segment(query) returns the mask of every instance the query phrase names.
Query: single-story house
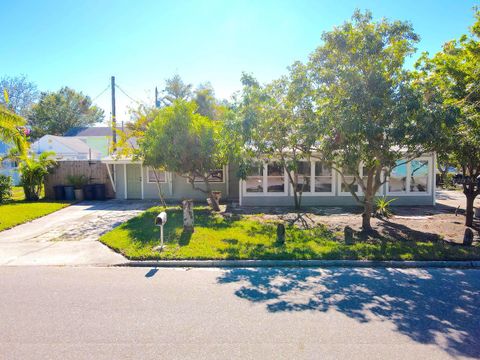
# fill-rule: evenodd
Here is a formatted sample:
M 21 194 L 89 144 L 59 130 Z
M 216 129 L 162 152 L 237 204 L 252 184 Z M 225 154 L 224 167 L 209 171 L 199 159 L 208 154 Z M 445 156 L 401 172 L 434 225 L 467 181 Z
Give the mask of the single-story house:
M 227 165 L 211 174 L 212 182 L 212 190 L 222 191 L 222 198 L 237 202 L 244 206 L 290 206 L 294 204 L 293 189 L 289 183 L 287 174 L 278 163 L 261 161 L 252 170 L 246 180 L 242 180 L 237 177 L 235 166 Z M 380 189 L 377 195 L 397 199 L 391 204 L 400 206 L 435 205 L 435 153 L 429 153 L 409 162 L 400 161 L 385 184 Z M 299 178 L 303 186 L 302 204 L 306 206 L 348 206 L 357 204 L 341 179 L 340 175 L 320 161 L 304 161 L 299 171 Z M 107 165 L 110 179 L 118 199 L 158 199 L 159 195 L 154 171 L 140 162 L 125 158 L 121 159 L 108 157 L 101 160 Z M 194 190 L 185 178 L 171 173 L 157 172 L 160 182 L 160 187 L 165 199 L 175 201 L 190 198 L 204 201 L 206 197 L 201 191 Z M 361 197 L 361 190 L 357 185 L 357 194 Z M 203 187 L 203 182 L 199 181 L 198 186 Z M 353 177 L 347 176 L 347 181 Z M 364 169 L 359 169 L 361 174 Z
M 32 144 L 31 148 L 34 153 L 39 154 L 47 151 L 51 151 L 55 152 L 57 160 L 100 160 L 102 157 L 102 153 L 92 148 L 79 138 L 73 137 L 66 137 L 50 135 L 45 135 Z

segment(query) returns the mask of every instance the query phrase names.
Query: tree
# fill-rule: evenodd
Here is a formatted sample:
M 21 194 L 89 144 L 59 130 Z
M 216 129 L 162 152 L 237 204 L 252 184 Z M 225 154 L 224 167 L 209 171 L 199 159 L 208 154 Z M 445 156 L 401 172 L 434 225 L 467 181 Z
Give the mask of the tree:
M 214 90 L 210 83 L 201 84 L 195 91 L 193 99 L 197 105 L 197 111 L 200 115 L 205 116 L 211 119 L 217 119 L 217 102 L 215 96 Z
M 285 76 L 265 86 L 261 86 L 251 75 L 244 74 L 241 79 L 244 86 L 241 103 L 238 112 L 242 121 L 243 141 L 243 158 L 253 160 L 267 158 L 278 163 L 283 169 L 293 190 L 295 208 L 299 210 L 301 206 L 302 192 L 307 190 L 306 178 L 302 176 L 302 164 L 308 164 L 311 156 L 311 150 L 316 139 L 316 132 L 311 130 L 314 117 L 311 87 L 307 78 L 307 68 L 297 61 L 289 70 L 289 76 Z M 243 179 L 248 174 L 244 173 L 240 174 Z M 247 163 L 243 170 L 249 168 Z
M 38 91 L 37 87 L 34 83 L 29 81 L 25 75 L 19 75 L 21 76 L 10 77 L 6 76 L 0 79 L 0 90 L 8 93 L 9 100 L 7 103 L 6 99 L 0 99 L 0 104 L 6 107 L 13 112 L 23 117 L 27 116 L 32 106 L 38 98 Z
M 322 156 L 340 175 L 344 184 L 350 191 L 353 197 L 363 206 L 362 227 L 363 231 L 371 231 L 371 219 L 375 194 L 385 182 L 392 169 L 403 159 L 412 159 L 431 149 L 438 125 L 440 120 L 436 112 L 423 106 L 423 97 L 413 84 L 411 74 L 403 69 L 404 59 L 415 52 L 415 44 L 420 40 L 409 23 L 383 19 L 375 23 L 370 12 L 362 13 L 356 10 L 351 20 L 322 35 L 323 43 L 311 56 L 308 65 L 315 92 L 315 105 L 318 117 L 320 135 L 317 149 Z M 354 183 L 363 191 L 363 197 L 358 196 Z M 353 182 L 347 181 L 346 175 L 353 175 Z
M 19 150 L 24 151 L 26 147 L 26 140 L 27 130 L 23 127 L 25 124 L 25 120 L 20 116 L 16 114 L 11 110 L 7 108 L 4 104 L 9 104 L 9 100 L 8 91 L 4 90 L 3 92 L 4 98 L 3 104 L 0 104 L 0 140 L 6 143 L 10 143 L 14 145 Z
M 160 99 L 164 106 L 169 106 L 173 104 L 177 100 L 183 100 L 190 101 L 192 94 L 192 85 L 184 83 L 180 76 L 181 75 L 176 74 L 171 77 L 165 80 L 165 87 L 162 92 L 164 96 Z
M 431 58 L 425 52 L 417 64 L 418 75 L 423 87 L 429 95 L 431 102 L 442 105 L 444 113 L 448 115 L 449 123 L 444 127 L 438 149 L 443 157 L 447 157 L 458 166 L 464 176 L 463 191 L 466 197 L 466 226 L 473 226 L 474 206 L 475 199 L 480 193 L 480 73 L 480 11 L 476 10 L 475 16 L 476 20 L 472 27 L 470 36 L 464 35 L 458 39 L 446 43 L 441 51 Z
M 222 124 L 196 113 L 197 108 L 195 103 L 182 100 L 175 100 L 172 105 L 161 109 L 156 117 L 147 128 L 144 138 L 140 142 L 140 153 L 145 165 L 177 174 L 188 179 L 193 188 L 207 194 L 211 201 L 212 207 L 218 212 L 218 202 L 212 191 L 209 179 L 209 174 L 227 163 L 227 157 L 222 144 Z M 206 188 L 197 187 L 196 179 L 201 179 Z
M 53 167 L 55 166 L 56 162 L 53 158 L 54 152 L 44 152 L 39 155 L 25 153 L 21 154 L 16 158 L 19 162 L 19 168 L 21 176 L 21 180 L 20 183 L 23 188 L 25 195 L 25 199 L 29 201 L 35 201 L 39 200 L 42 187 L 46 176 Z
M 67 87 L 64 87 L 56 92 L 45 92 L 41 93 L 39 102 L 33 106 L 28 117 L 28 123 L 32 128 L 33 135 L 36 139 L 46 134 L 62 136 L 72 127 L 89 126 L 102 121 L 104 117 L 104 111 L 93 105 L 90 97 L 86 96 L 82 93 Z

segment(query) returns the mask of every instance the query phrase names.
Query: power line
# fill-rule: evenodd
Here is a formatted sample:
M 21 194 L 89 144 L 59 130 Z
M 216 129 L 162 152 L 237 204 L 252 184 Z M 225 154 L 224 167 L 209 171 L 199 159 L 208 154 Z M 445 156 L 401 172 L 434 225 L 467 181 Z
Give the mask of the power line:
M 139 105 L 143 105 L 143 103 L 142 102 L 135 99 L 128 94 L 117 84 L 114 86 L 117 88 L 126 96 L 131 100 Z
M 110 87 L 110 85 L 108 85 L 105 89 L 92 99 L 92 103 L 105 93 Z

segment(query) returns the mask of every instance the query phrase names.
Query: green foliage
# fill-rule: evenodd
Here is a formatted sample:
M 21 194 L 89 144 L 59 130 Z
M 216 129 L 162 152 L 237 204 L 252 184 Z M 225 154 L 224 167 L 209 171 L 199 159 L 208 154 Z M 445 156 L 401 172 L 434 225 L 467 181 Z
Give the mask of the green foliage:
M 25 124 L 25 120 L 20 116 L 16 114 L 10 109 L 6 105 L 10 103 L 10 98 L 7 89 L 3 89 L 3 95 L 4 101 L 0 105 L 0 141 L 3 141 L 7 143 L 12 143 L 18 150 L 24 152 L 27 146 L 25 134 L 21 127 Z
M 425 52 L 417 63 L 417 74 L 418 82 L 428 96 L 429 103 L 440 108 L 448 121 L 443 127 L 437 148 L 440 158 L 443 163 L 449 162 L 461 169 L 462 173 L 472 181 L 464 184 L 464 192 L 467 198 L 467 208 L 466 225 L 471 226 L 473 222 L 473 201 L 480 193 L 480 189 L 477 185 L 476 179 L 480 174 L 480 50 L 480 11 L 476 10 L 475 14 L 476 22 L 472 27 L 470 36 L 464 35 L 457 40 L 453 40 L 444 44 L 443 49 L 431 58 Z
M 147 128 L 144 139 L 141 140 L 140 145 L 145 164 L 152 167 L 187 176 L 191 181 L 196 177 L 201 179 L 210 172 L 223 166 L 227 160 L 221 146 L 221 123 L 213 121 L 196 113 L 196 107 L 195 103 L 178 100 L 171 106 L 161 109 L 156 117 Z
M 191 100 L 192 94 L 192 85 L 184 83 L 180 75 L 176 74 L 171 77 L 165 80 L 165 87 L 162 92 L 163 94 L 161 101 L 164 106 L 169 106 L 173 104 L 177 100 L 182 100 L 187 101 Z
M 21 175 L 21 185 L 24 190 L 26 201 L 35 201 L 39 200 L 45 177 L 57 162 L 51 157 L 55 154 L 51 152 L 45 152 L 37 156 L 34 154 L 23 154 L 18 157 L 19 164 L 19 168 Z
M 29 81 L 25 75 L 12 77 L 6 76 L 0 79 L 0 91 L 4 93 L 3 100 L 0 96 L 0 104 L 7 108 L 12 112 L 20 116 L 27 117 L 32 106 L 38 98 L 38 91 L 37 87 L 34 83 Z
M 83 175 L 69 175 L 68 177 L 67 175 L 67 180 L 70 185 L 74 186 L 75 189 L 82 189 L 84 185 L 88 184 L 89 179 L 88 178 L 87 176 Z
M 313 83 L 320 131 L 318 151 L 341 175 L 352 174 L 365 197 L 360 198 L 352 191 L 352 195 L 364 206 L 363 227 L 367 230 L 371 229 L 370 222 L 374 195 L 383 183 L 398 160 L 413 158 L 432 149 L 441 121 L 439 114 L 425 107 L 421 91 L 414 86 L 411 74 L 403 68 L 406 57 L 414 53 L 419 38 L 409 23 L 398 21 L 389 21 L 385 19 L 375 22 L 370 12 L 361 13 L 357 10 L 350 21 L 322 35 L 324 44 L 317 48 L 310 58 L 308 66 Z M 362 177 L 360 170 L 361 164 L 365 170 Z
M 391 206 L 390 206 L 393 201 L 397 200 L 397 198 L 393 198 L 388 200 L 386 197 L 379 197 L 375 199 L 375 216 L 380 217 L 386 218 L 390 218 L 393 214 L 391 210 Z
M 104 117 L 104 111 L 93 105 L 90 97 L 86 96 L 82 93 L 67 87 L 64 87 L 56 92 L 43 92 L 40 96 L 39 102 L 33 106 L 28 118 L 28 123 L 32 128 L 34 137 L 37 138 L 46 134 L 62 136 L 72 127 L 89 126 L 102 121 Z
M 13 185 L 12 178 L 9 176 L 4 175 L 0 174 L 0 204 L 6 201 L 7 200 L 11 199 L 12 195 L 12 191 Z

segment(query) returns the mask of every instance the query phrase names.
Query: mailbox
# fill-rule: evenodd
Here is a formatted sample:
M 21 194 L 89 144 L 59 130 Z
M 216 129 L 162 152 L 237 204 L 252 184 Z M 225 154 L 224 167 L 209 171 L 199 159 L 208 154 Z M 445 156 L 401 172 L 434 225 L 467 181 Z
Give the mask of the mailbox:
M 167 216 L 166 212 L 162 212 L 156 217 L 155 221 L 155 225 L 158 226 L 164 226 L 167 221 Z

